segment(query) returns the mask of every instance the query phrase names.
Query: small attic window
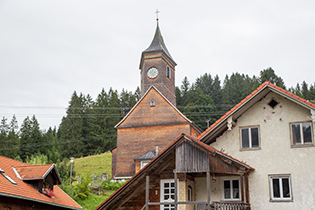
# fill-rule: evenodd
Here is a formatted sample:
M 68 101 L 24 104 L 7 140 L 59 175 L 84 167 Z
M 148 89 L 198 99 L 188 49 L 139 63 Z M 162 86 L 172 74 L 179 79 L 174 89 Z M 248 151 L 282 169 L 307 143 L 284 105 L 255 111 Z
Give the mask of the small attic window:
M 275 100 L 273 99 L 267 104 L 274 109 L 279 103 Z
M 16 169 L 12 166 L 13 169 L 18 179 L 19 178 L 21 181 L 22 179 Z
M 150 101 L 150 106 L 153 107 L 155 106 L 155 101 L 153 100 Z
M 4 177 L 12 183 L 12 184 L 17 185 L 17 183 L 10 177 L 6 174 L 2 173 L 1 173 Z

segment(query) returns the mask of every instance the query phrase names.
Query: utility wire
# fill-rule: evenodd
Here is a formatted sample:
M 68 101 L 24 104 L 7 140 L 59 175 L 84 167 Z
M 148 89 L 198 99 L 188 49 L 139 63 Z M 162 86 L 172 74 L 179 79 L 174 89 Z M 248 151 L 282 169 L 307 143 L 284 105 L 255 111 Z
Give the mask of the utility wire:
M 50 142 L 40 143 L 36 143 L 27 145 L 17 146 L 2 147 L 1 146 L 0 151 L 3 150 L 22 149 L 23 148 L 33 148 L 45 146 L 50 146 L 58 144 L 63 144 L 79 142 L 95 140 L 106 138 L 110 138 L 118 136 L 115 134 L 111 135 L 104 135 L 92 137 L 85 138 L 79 139 L 70 139 L 62 141 Z

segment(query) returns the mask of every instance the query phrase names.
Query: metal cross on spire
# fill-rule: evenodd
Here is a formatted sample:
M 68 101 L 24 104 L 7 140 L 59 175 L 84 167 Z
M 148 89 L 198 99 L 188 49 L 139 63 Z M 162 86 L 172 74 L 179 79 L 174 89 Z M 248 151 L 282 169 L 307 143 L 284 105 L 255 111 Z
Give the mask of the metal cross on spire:
M 158 16 L 158 12 L 159 13 L 161 12 L 157 9 L 155 13 L 156 13 L 157 18 L 157 22 L 159 20 Z

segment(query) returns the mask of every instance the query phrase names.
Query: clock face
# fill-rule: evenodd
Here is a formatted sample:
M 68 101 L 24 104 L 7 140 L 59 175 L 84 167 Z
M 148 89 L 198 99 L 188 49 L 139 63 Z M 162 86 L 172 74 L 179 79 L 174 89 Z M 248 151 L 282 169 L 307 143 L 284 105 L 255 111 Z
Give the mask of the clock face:
M 159 72 L 157 68 L 155 67 L 151 67 L 147 72 L 148 77 L 152 79 L 156 78 L 158 76 Z

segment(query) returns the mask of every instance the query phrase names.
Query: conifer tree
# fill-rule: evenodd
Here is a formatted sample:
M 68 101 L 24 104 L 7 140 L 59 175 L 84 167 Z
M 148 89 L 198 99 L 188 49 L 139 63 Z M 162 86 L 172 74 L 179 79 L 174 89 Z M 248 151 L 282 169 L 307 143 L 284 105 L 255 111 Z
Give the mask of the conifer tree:
M 8 138 L 8 129 L 9 127 L 7 123 L 7 118 L 3 117 L 0 124 L 0 154 L 4 156 L 9 157 L 10 155 L 10 149 L 9 149 L 11 145 L 9 144 L 11 143 Z
M 56 128 L 52 129 L 50 126 L 47 131 L 43 135 L 43 142 L 45 142 L 45 149 L 43 154 L 45 154 L 50 162 L 56 163 L 57 161 L 61 159 L 60 149 L 64 148 L 62 147 L 60 147 L 56 132 Z
M 75 90 L 73 94 L 72 93 L 71 99 L 69 103 L 69 106 L 66 112 L 67 116 L 63 117 L 62 121 L 60 125 L 60 143 L 64 145 L 63 148 L 63 152 L 62 156 L 65 157 L 80 157 L 84 155 L 83 150 L 84 145 L 82 135 L 82 128 L 83 122 L 82 118 L 83 104 L 83 95 L 78 96 Z
M 308 96 L 309 92 L 308 88 L 308 84 L 304 81 L 303 80 L 302 85 L 301 93 L 304 99 L 309 99 Z
M 18 123 L 15 115 L 14 114 L 9 125 L 9 127 L 8 140 L 9 140 L 11 145 L 10 154 L 9 158 L 15 158 L 20 155 L 20 151 L 19 146 L 20 148 L 20 142 L 18 130 Z
M 32 147 L 37 146 L 33 144 L 31 137 L 31 121 L 28 115 L 23 121 L 20 131 L 20 156 L 23 161 L 25 160 L 27 156 L 31 156 L 34 153 Z
M 283 79 L 275 74 L 275 71 L 270 67 L 261 71 L 260 72 L 260 84 L 264 83 L 266 81 L 272 82 L 271 83 L 276 85 L 281 88 L 286 89 Z

